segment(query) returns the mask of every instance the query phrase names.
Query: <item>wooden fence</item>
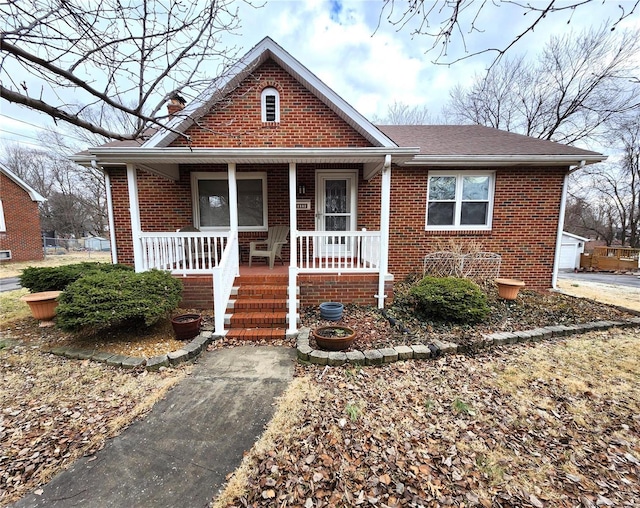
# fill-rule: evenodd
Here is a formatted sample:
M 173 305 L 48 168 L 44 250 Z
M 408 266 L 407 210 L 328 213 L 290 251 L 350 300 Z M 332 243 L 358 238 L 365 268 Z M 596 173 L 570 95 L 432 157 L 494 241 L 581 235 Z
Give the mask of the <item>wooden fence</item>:
M 581 254 L 580 263 L 580 268 L 583 269 L 599 271 L 631 271 L 639 269 L 640 249 L 635 249 L 623 247 L 604 247 L 595 247 L 592 254 Z

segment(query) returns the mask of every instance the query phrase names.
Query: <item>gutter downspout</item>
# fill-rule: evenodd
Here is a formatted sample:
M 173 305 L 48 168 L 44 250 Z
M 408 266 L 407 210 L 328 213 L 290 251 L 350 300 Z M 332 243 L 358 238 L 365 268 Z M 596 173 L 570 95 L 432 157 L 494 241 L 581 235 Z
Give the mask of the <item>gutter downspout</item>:
M 391 154 L 385 155 L 384 164 L 381 173 L 381 196 L 380 219 L 380 231 L 381 235 L 380 242 L 380 259 L 378 289 L 378 294 L 374 296 L 378 299 L 378 308 L 383 309 L 386 296 L 385 293 L 385 280 L 388 269 L 389 247 L 390 208 L 391 169 Z
M 573 172 L 584 167 L 586 163 L 583 159 L 580 164 L 572 169 L 570 168 L 569 172 L 564 176 L 561 200 L 558 223 L 558 229 L 557 234 L 552 277 L 552 289 L 557 289 L 557 282 L 560 258 L 562 239 L 562 235 L 564 227 L 564 221 L 566 210 L 568 179 L 569 175 Z
M 106 195 L 108 214 L 109 234 L 110 238 L 112 263 L 117 265 L 118 261 L 115 230 L 115 222 L 113 208 L 111 185 L 109 173 L 100 166 L 99 168 L 94 158 L 91 162 L 92 167 L 99 170 L 103 173 L 105 180 Z

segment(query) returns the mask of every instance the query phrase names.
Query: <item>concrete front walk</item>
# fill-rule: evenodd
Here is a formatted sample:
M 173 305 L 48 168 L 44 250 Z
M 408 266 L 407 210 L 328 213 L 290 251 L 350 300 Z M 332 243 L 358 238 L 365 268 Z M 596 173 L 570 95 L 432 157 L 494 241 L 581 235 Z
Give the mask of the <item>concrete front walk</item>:
M 167 393 L 166 398 L 158 402 L 147 417 L 134 423 L 121 434 L 107 443 L 93 458 L 83 457 L 45 486 L 42 496 L 31 494 L 16 503 L 15 507 L 187 507 L 205 507 L 218 492 L 227 475 L 239 465 L 245 451 L 250 449 L 274 412 L 273 400 L 284 391 L 293 376 L 295 353 L 292 349 L 277 347 L 239 347 L 208 352 L 201 357 L 192 374 Z

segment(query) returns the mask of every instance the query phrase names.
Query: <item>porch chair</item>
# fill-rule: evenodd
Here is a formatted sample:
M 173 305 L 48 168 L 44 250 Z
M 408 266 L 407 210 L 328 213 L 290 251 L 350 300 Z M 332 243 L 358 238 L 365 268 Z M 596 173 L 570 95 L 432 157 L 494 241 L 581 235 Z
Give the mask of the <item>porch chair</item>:
M 268 236 L 266 240 L 250 242 L 249 268 L 251 265 L 253 257 L 264 257 L 269 258 L 269 268 L 273 270 L 275 257 L 279 257 L 282 263 L 281 249 L 287 242 L 287 237 L 289 233 L 289 226 L 274 226 L 269 228 L 268 232 Z M 266 246 L 266 249 L 258 249 L 257 246 Z

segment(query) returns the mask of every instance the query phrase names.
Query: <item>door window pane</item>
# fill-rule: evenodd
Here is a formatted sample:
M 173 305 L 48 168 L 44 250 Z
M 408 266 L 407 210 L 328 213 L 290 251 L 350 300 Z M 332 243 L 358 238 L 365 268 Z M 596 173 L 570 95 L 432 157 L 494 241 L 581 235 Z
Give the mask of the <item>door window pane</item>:
M 325 183 L 325 191 L 326 195 L 325 206 L 325 213 L 347 213 L 347 180 L 327 180 Z

